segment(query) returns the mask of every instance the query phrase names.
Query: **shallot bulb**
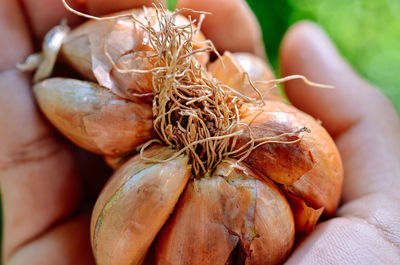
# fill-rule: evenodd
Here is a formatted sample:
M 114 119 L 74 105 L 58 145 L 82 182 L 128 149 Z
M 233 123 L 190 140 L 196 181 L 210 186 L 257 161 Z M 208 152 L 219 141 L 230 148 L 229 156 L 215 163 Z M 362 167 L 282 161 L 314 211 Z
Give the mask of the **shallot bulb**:
M 279 264 L 285 261 L 293 247 L 296 235 L 310 233 L 321 215 L 333 215 L 339 202 L 343 173 L 340 156 L 332 139 L 318 121 L 284 102 L 276 93 L 276 81 L 263 60 L 248 54 L 233 54 L 226 52 L 213 62 L 209 63 L 209 52 L 215 51 L 193 22 L 180 15 L 178 11 L 171 13 L 156 4 L 154 8 L 132 10 L 103 19 L 91 20 L 72 30 L 62 28 L 62 38 L 52 39 L 56 29 L 46 40 L 43 47 L 58 47 L 57 50 L 44 49 L 39 69 L 48 68 L 36 75 L 34 94 L 41 110 L 52 124 L 71 141 L 85 149 L 104 156 L 107 163 L 116 170 L 100 194 L 93 211 L 91 225 L 91 241 L 96 262 L 100 265 L 164 264 L 222 264 Z M 67 64 L 79 74 L 82 80 L 65 77 L 49 76 L 57 53 L 57 61 Z M 45 43 L 58 41 L 57 46 Z

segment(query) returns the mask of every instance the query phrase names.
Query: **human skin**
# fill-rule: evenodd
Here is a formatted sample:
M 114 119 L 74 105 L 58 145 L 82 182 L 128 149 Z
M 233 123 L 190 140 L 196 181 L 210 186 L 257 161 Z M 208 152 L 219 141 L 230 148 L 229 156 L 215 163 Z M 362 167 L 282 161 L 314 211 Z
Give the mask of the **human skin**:
M 300 81 L 291 81 L 285 85 L 288 97 L 295 106 L 319 119 L 335 140 L 343 160 L 345 173 L 342 200 L 337 216 L 318 224 L 313 232 L 297 247 L 289 258 L 286 264 L 394 264 L 400 260 L 400 135 L 400 120 L 391 104 L 378 90 L 358 76 L 352 68 L 345 62 L 322 30 L 310 22 L 299 22 L 286 33 L 280 50 L 283 75 L 301 74 L 313 81 L 336 86 L 334 90 L 310 87 Z M 1 0 L 0 5 L 0 47 L 3 52 L 0 59 L 0 175 L 3 210 L 4 231 L 3 238 L 3 263 L 8 265 L 15 264 L 94 264 L 89 241 L 89 210 L 85 213 L 87 189 L 81 187 L 88 177 L 80 170 L 81 158 L 74 147 L 59 136 L 42 116 L 32 99 L 30 77 L 16 70 L 15 64 L 24 60 L 34 49 L 45 33 L 66 15 L 71 25 L 79 24 L 83 20 L 65 11 L 59 0 Z M 204 34 L 213 40 L 219 50 L 251 52 L 264 57 L 259 28 L 254 16 L 242 0 L 181 0 L 178 5 L 213 12 L 203 23 Z M 100 15 L 150 3 L 146 1 L 117 0 L 85 0 L 69 1 L 73 7 L 95 15 Z

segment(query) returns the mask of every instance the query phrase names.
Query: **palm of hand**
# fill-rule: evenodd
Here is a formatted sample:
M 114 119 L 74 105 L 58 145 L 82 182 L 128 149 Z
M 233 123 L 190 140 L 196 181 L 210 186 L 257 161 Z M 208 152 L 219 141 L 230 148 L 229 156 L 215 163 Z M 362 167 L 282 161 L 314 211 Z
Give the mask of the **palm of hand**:
M 400 169 L 400 142 L 397 138 L 400 132 L 399 118 L 388 101 L 373 88 L 356 75 L 350 67 L 342 60 L 323 33 L 310 23 L 302 23 L 292 28 L 287 34 L 282 45 L 282 68 L 285 75 L 302 74 L 317 82 L 335 85 L 335 91 L 326 91 L 310 87 L 295 81 L 287 85 L 288 96 L 297 107 L 322 120 L 324 125 L 335 138 L 344 162 L 345 176 L 342 205 L 336 218 L 318 224 L 316 230 L 297 247 L 287 262 L 292 264 L 355 263 L 394 263 L 400 259 L 400 197 L 396 191 L 400 186 L 400 179 L 397 175 Z M 31 97 L 29 78 L 14 69 L 15 63 L 23 60 L 32 50 L 32 40 L 17 1 L 5 0 L 0 5 L 3 14 L 1 24 L 3 37 L 0 41 L 0 45 L 6 52 L 0 60 L 0 81 L 2 92 L 0 99 L 0 140 L 2 144 L 0 151 L 1 185 L 4 203 L 4 226 L 3 259 L 8 264 L 93 264 L 88 235 L 89 216 L 85 214 L 77 215 L 76 209 L 81 205 L 80 201 L 82 180 L 79 176 L 76 151 L 57 137 L 38 111 Z M 182 0 L 179 4 L 201 10 L 211 10 L 215 15 L 206 20 L 203 29 L 206 35 L 213 40 L 220 50 L 247 51 L 262 55 L 258 27 L 252 15 L 242 1 L 225 0 L 224 4 L 205 1 Z M 26 13 L 34 38 L 39 38 L 53 25 L 59 22 L 66 12 L 58 1 L 41 1 L 46 7 L 32 0 L 25 0 Z M 96 15 L 132 7 L 131 1 L 113 1 L 87 0 L 88 10 Z M 227 9 L 220 6 L 228 6 L 237 12 L 224 15 Z M 68 14 L 71 24 L 81 21 Z

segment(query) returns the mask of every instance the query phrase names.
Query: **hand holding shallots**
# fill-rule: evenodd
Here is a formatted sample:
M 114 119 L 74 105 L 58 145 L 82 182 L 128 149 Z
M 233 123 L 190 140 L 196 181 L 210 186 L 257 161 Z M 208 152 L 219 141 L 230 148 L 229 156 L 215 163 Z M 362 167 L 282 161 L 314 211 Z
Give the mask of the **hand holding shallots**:
M 157 238 L 155 263 L 168 264 L 168 260 L 178 260 L 181 247 L 193 247 L 191 264 L 220 261 L 225 264 L 224 255 L 234 253 L 229 259 L 244 260 L 250 252 L 278 250 L 267 257 L 254 255 L 246 260 L 250 264 L 282 262 L 289 253 L 294 240 L 289 231 L 309 228 L 307 220 L 311 220 L 321 206 L 331 215 L 336 209 L 337 198 L 331 200 L 326 191 L 337 190 L 324 182 L 312 187 L 298 183 L 298 174 L 303 180 L 313 174 L 327 180 L 324 176 L 328 173 L 312 163 L 327 150 L 319 145 L 306 145 L 316 141 L 311 134 L 305 134 L 304 140 L 282 150 L 278 143 L 254 150 L 266 155 L 281 150 L 290 154 L 295 151 L 300 155 L 292 157 L 294 163 L 300 159 L 302 166 L 290 168 L 290 164 L 278 163 L 260 167 L 257 153 L 248 155 L 245 166 L 230 167 L 231 159 L 219 164 L 212 176 L 189 182 L 180 200 L 180 195 L 191 173 L 184 155 L 161 164 L 143 166 L 135 157 L 118 171 L 104 190 L 93 214 L 98 216 L 92 232 L 98 264 L 123 264 L 141 261 L 144 249 L 150 246 L 156 234 L 150 234 L 162 226 L 174 207 L 176 211 Z M 400 143 L 396 137 L 400 132 L 399 119 L 387 99 L 355 74 L 341 58 L 321 31 L 313 25 L 305 23 L 293 26 L 282 43 L 282 66 L 285 75 L 302 74 L 315 81 L 336 86 L 334 91 L 311 87 L 295 81 L 287 83 L 288 94 L 293 104 L 321 121 L 335 139 L 343 160 L 345 174 L 342 204 L 337 213 L 337 217 L 318 224 L 313 232 L 296 248 L 287 261 L 294 264 L 314 262 L 320 264 L 353 262 L 392 263 L 399 259 L 399 233 L 396 229 L 399 219 L 399 178 L 395 175 L 399 171 Z M 36 1 L 25 1 L 31 36 L 19 7 L 15 2 L 8 0 L 0 4 L 5 14 L 0 25 L 6 25 L 0 42 L 8 53 L 2 55 L 0 81 L 3 92 L 0 97 L 0 139 L 4 146 L 0 150 L 0 163 L 4 216 L 3 258 L 6 264 L 94 264 L 90 248 L 88 227 L 89 219 L 82 211 L 84 203 L 81 191 L 82 177 L 79 173 L 76 151 L 57 135 L 42 117 L 31 98 L 29 78 L 13 68 L 16 63 L 22 61 L 32 50 L 30 36 L 40 37 L 64 15 L 69 16 L 58 2 L 51 2 L 53 10 L 40 8 Z M 251 52 L 261 55 L 260 36 L 253 16 L 243 1 L 193 1 L 185 0 L 178 5 L 215 13 L 204 21 L 202 31 L 222 51 Z M 314 125 L 312 118 L 275 99 L 271 104 L 259 109 L 261 115 L 252 116 L 255 112 L 244 112 L 243 121 L 252 120 L 256 133 L 263 128 L 279 128 L 287 132 L 285 141 L 296 140 L 294 132 L 301 128 L 303 121 Z M 88 11 L 93 14 L 104 14 L 132 7 L 129 1 L 86 1 Z M 126 224 L 126 219 L 118 220 L 118 216 L 132 217 L 131 208 L 136 210 L 129 232 L 115 235 L 113 230 L 95 230 L 102 225 Z M 87 85 L 93 99 L 98 97 L 107 102 L 114 101 L 128 109 L 135 107 L 100 91 L 97 86 Z M 144 152 L 149 157 L 164 159 L 174 152 L 165 147 L 152 146 Z M 96 153 L 101 148 L 114 154 L 120 152 L 91 142 L 86 148 Z M 291 129 L 284 126 L 279 111 L 286 113 L 283 120 L 302 121 Z M 133 240 L 128 246 L 120 239 L 130 233 L 141 243 L 136 246 Z M 86 115 L 83 122 L 90 128 L 97 116 Z M 152 215 L 151 222 L 140 224 L 141 214 Z M 179 172 L 166 184 L 162 182 L 169 172 Z M 209 233 L 196 233 L 202 227 L 195 224 L 212 227 Z M 140 254 L 130 256 L 120 250 L 129 250 Z M 153 201 L 155 208 L 147 208 L 142 205 Z M 110 261 L 109 246 L 116 246 Z M 136 189 L 137 193 L 124 193 L 124 189 Z M 238 139 L 239 145 L 248 142 L 245 137 Z M 146 175 L 148 186 L 140 184 Z M 291 211 L 286 200 L 299 212 Z M 193 233 L 193 241 L 188 240 L 187 233 Z M 162 207 L 157 209 L 160 198 L 164 200 Z M 237 222 L 254 218 L 256 222 Z M 274 223 L 280 223 L 271 230 L 267 229 Z M 197 248 L 196 242 L 209 248 Z M 75 135 L 64 134 L 74 141 Z M 296 224 L 290 222 L 293 213 Z M 221 244 L 221 238 L 226 238 L 226 244 Z M 211 246 L 200 242 L 215 242 Z M 277 130 L 266 136 L 274 137 Z M 214 257 L 205 257 L 210 253 L 215 253 Z M 262 218 L 273 215 L 276 219 Z M 319 130 L 316 123 L 312 130 Z M 74 8 L 81 8 L 77 2 Z M 271 107 L 274 111 L 264 109 Z M 313 155 L 307 156 L 309 150 Z

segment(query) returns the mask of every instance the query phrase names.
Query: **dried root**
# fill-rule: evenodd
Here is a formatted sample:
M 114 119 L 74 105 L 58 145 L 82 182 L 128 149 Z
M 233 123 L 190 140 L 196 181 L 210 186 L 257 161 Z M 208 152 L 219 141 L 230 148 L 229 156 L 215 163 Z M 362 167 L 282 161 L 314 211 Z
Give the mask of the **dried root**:
M 264 103 L 255 103 L 254 99 L 248 98 L 237 91 L 219 82 L 210 76 L 196 60 L 193 55 L 200 52 L 213 51 L 218 55 L 217 51 L 211 44 L 201 49 L 193 49 L 193 38 L 196 33 L 193 29 L 193 25 L 196 21 L 191 20 L 187 25 L 176 27 L 175 22 L 176 16 L 183 10 L 178 10 L 171 14 L 166 11 L 161 5 L 155 5 L 156 18 L 159 28 L 150 27 L 151 18 L 147 17 L 148 25 L 143 25 L 149 35 L 150 43 L 154 50 L 156 59 L 153 70 L 153 86 L 156 93 L 153 102 L 154 127 L 163 142 L 179 150 L 173 158 L 184 152 L 191 158 L 194 174 L 196 176 L 210 175 L 221 162 L 230 157 L 240 157 L 239 161 L 245 159 L 255 148 L 267 143 L 293 143 L 282 140 L 287 134 L 257 139 L 253 137 L 249 126 L 240 122 L 240 109 L 244 103 L 262 104 Z M 236 149 L 235 145 L 238 135 L 244 133 L 250 133 L 251 139 L 246 145 Z M 308 128 L 302 128 L 289 135 L 298 135 L 303 132 L 308 132 Z M 271 81 L 272 85 L 286 80 L 286 79 Z

